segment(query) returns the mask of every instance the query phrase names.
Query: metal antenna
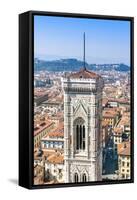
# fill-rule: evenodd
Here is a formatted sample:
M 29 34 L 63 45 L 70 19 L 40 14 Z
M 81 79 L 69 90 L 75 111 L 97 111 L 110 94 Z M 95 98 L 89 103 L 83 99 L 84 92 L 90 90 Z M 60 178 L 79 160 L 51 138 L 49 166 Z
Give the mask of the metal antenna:
M 84 66 L 84 70 L 86 70 L 85 61 L 85 31 L 83 37 L 84 42 L 83 40 L 84 44 L 84 45 L 83 49 L 84 47 L 83 51 L 84 49 L 83 54 L 83 60 Z

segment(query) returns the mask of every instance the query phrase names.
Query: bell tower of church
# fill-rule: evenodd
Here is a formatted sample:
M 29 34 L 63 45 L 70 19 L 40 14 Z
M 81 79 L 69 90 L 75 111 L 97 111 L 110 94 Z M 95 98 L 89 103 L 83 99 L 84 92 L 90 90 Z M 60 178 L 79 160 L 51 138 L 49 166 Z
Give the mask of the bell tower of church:
M 101 181 L 102 177 L 102 147 L 101 128 L 102 106 L 102 95 L 103 81 L 101 77 L 95 73 L 90 71 L 86 69 L 85 62 L 85 32 L 84 35 L 84 54 L 83 58 L 84 62 L 84 66 L 79 72 L 73 73 L 69 76 L 62 79 L 62 85 L 64 93 L 64 150 L 65 172 L 65 183 L 78 182 Z

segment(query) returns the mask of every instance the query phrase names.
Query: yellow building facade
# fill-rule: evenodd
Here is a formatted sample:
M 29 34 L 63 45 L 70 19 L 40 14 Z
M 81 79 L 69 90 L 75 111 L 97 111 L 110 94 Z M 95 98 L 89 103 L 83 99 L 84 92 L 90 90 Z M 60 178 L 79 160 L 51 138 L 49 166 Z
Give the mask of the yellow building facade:
M 131 175 L 131 166 L 130 151 L 130 143 L 128 142 L 124 142 L 120 144 L 118 144 L 118 169 L 119 179 L 130 179 Z

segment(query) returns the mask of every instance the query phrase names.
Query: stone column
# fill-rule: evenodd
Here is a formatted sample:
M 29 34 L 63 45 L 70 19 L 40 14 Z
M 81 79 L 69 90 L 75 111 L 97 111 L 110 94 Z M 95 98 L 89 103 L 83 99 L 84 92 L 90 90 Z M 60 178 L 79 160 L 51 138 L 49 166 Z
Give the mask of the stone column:
M 70 131 L 69 129 L 70 125 L 69 122 L 70 118 L 69 120 L 69 112 L 68 114 L 69 110 L 69 105 L 70 107 L 69 103 L 68 94 L 64 94 L 64 155 L 66 159 L 68 158 L 69 154 L 69 135 Z
M 96 160 L 93 160 L 92 158 L 91 164 L 91 168 L 89 177 L 89 181 L 96 181 Z
M 65 166 L 65 175 L 64 173 L 65 177 L 65 183 L 69 183 L 70 181 L 70 172 L 68 160 L 65 160 L 65 164 L 64 162 Z
M 70 140 L 71 138 L 71 145 L 70 143 L 71 148 L 70 146 L 71 150 L 71 156 L 73 159 L 74 155 L 74 137 L 75 131 L 74 133 L 73 119 L 73 108 L 71 104 L 70 105 L 70 133 L 69 133 L 71 137 Z

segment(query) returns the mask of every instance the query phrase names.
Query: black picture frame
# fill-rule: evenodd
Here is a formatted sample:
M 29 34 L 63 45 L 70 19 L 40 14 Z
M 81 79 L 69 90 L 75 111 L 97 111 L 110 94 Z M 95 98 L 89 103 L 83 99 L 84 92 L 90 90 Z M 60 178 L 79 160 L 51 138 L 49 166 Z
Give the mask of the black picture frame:
M 114 184 L 133 183 L 134 181 L 134 17 L 120 16 L 96 15 L 89 14 L 69 13 L 52 12 L 34 11 L 29 11 L 19 15 L 19 185 L 26 188 L 31 189 L 53 188 L 62 187 L 68 187 L 96 185 Z M 46 185 L 33 185 L 33 133 L 32 135 L 33 129 L 33 95 L 34 97 L 33 90 L 33 76 L 34 68 L 33 70 L 34 56 L 34 33 L 33 35 L 34 27 L 34 15 L 55 16 L 77 18 L 86 18 L 99 19 L 122 20 L 127 20 L 131 22 L 130 35 L 131 35 L 130 42 L 131 47 L 130 51 L 131 57 L 130 56 L 131 70 L 131 129 L 131 138 L 132 136 L 131 144 L 132 142 L 131 149 L 131 179 L 127 180 L 117 180 L 107 181 L 107 180 L 99 182 L 73 183 L 58 184 Z

